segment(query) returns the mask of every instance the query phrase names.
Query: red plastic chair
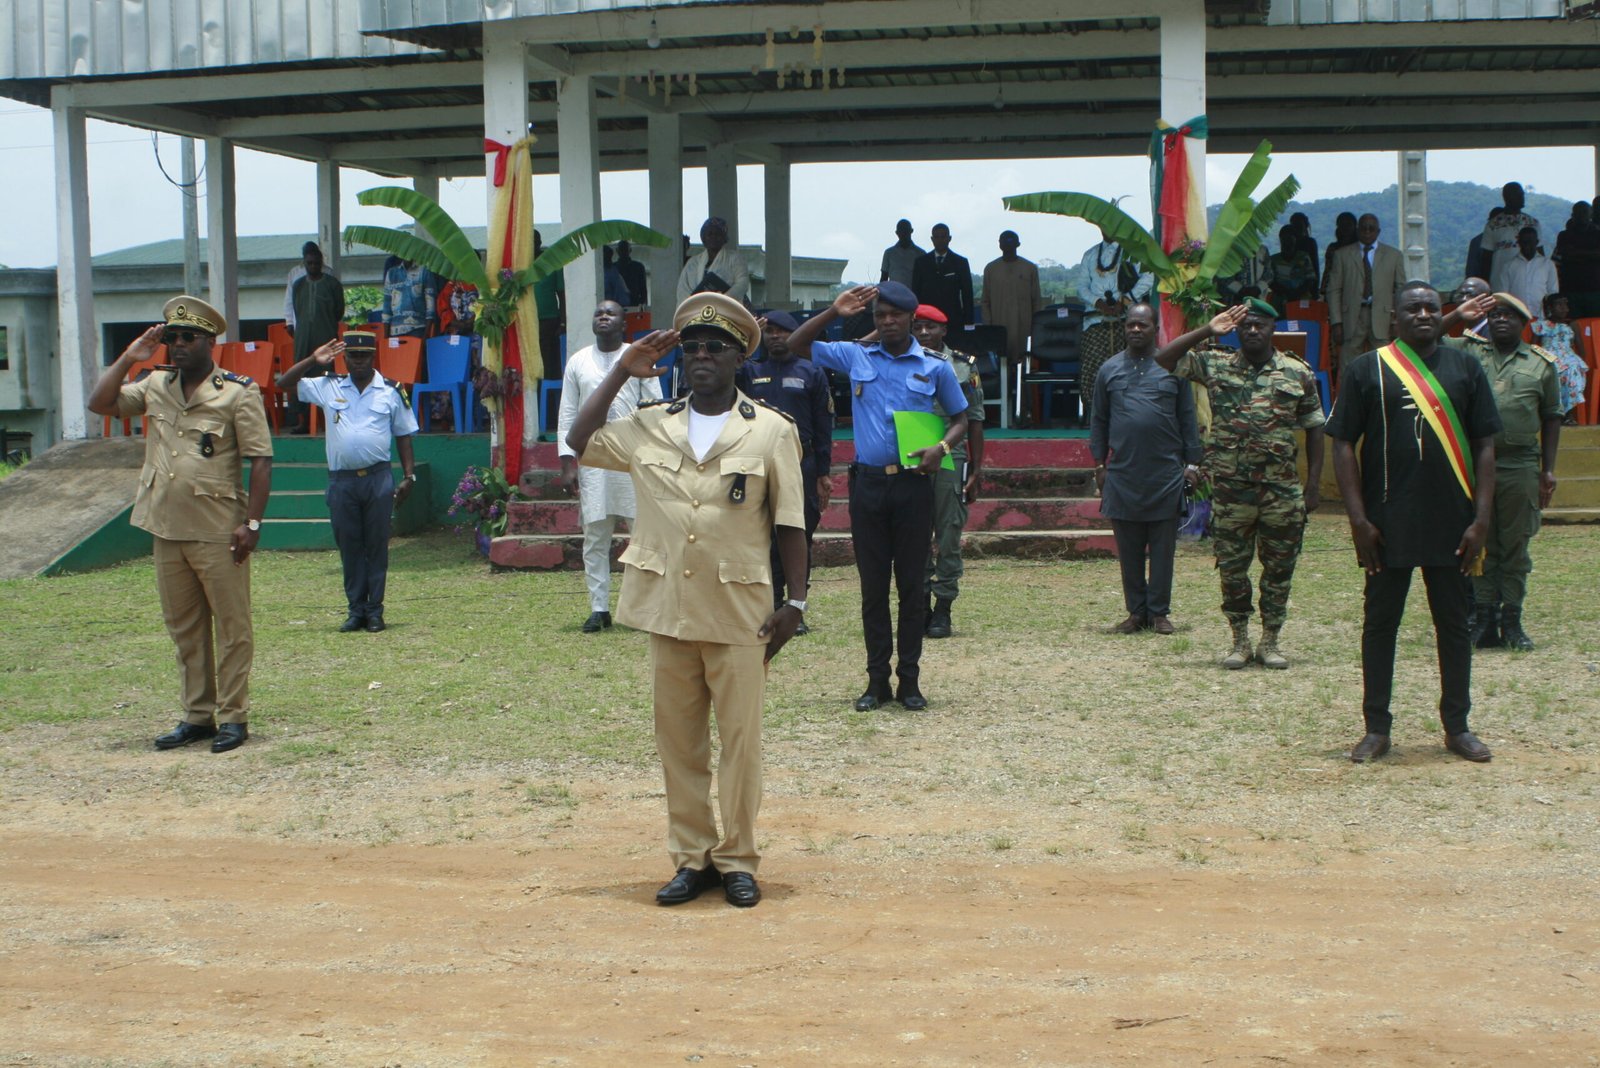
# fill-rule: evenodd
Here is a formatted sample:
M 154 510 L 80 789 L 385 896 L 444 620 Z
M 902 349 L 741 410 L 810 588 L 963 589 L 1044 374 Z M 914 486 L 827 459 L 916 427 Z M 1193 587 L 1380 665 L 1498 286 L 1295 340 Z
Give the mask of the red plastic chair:
M 130 367 L 125 382 L 132 383 L 150 373 L 154 373 L 155 367 L 168 362 L 168 351 L 165 345 L 159 345 L 154 354 L 148 359 L 137 362 Z M 121 418 L 123 437 L 133 437 L 131 418 Z M 112 431 L 113 416 L 104 416 L 103 436 L 109 438 Z M 148 435 L 148 416 L 141 419 L 141 435 Z
M 1584 425 L 1593 425 L 1600 421 L 1600 318 L 1584 318 L 1574 322 L 1575 349 L 1588 367 L 1588 380 L 1585 397 L 1578 407 L 1578 421 Z

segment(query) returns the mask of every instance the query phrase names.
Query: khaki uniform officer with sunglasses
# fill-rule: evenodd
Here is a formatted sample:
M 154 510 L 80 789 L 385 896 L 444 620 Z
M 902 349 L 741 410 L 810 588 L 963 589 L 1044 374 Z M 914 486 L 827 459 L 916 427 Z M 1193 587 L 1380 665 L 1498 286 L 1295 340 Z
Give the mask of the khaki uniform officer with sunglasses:
M 766 667 L 803 620 L 808 576 L 800 441 L 793 419 L 738 392 L 734 373 L 762 341 L 756 320 L 739 302 L 719 293 L 693 294 L 678 307 L 672 331 L 657 331 L 632 343 L 581 405 L 565 441 L 585 465 L 630 473 L 639 510 L 630 545 L 620 558 L 625 570 L 616 621 L 651 634 L 656 742 L 663 766 L 668 813 L 668 848 L 677 874 L 656 894 L 659 905 L 680 905 L 719 883 L 729 904 L 749 908 L 760 901 L 755 823 L 762 797 L 761 732 Z M 688 398 L 643 407 L 625 418 L 606 422 L 612 401 L 630 378 L 654 378 L 681 336 Z M 721 749 L 717 778 L 723 830 L 719 836 L 710 800 L 712 778 L 709 716 L 714 710 Z M 774 610 L 769 552 L 775 537 L 791 599 Z
M 247 739 L 248 678 L 253 658 L 249 558 L 258 543 L 260 523 L 270 494 L 272 445 L 260 390 L 251 380 L 216 368 L 211 355 L 213 342 L 228 326 L 220 313 L 197 297 L 179 296 L 164 305 L 164 325 L 151 327 L 132 343 L 99 379 L 87 403 L 91 413 L 119 417 L 148 416 L 146 449 L 131 521 L 154 536 L 154 559 L 164 620 L 177 648 L 182 683 L 183 721 L 154 741 L 157 749 L 173 749 L 208 738 L 217 754 L 236 748 Z M 172 364 L 136 382 L 124 385 L 130 366 L 153 355 L 159 343 L 166 343 Z M 248 496 L 242 477 L 243 460 L 251 461 Z

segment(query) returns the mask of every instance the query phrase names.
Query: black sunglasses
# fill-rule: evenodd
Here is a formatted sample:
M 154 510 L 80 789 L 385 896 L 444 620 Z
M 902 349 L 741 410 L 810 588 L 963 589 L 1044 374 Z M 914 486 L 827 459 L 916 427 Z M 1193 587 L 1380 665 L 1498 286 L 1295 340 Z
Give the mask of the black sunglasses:
M 185 344 L 192 344 L 200 337 L 208 337 L 210 336 L 193 330 L 169 330 L 162 335 L 162 342 L 169 345 L 180 341 Z
M 685 355 L 694 355 L 704 353 L 713 356 L 719 356 L 729 351 L 735 351 L 739 348 L 732 343 L 720 340 L 685 340 L 680 343 Z

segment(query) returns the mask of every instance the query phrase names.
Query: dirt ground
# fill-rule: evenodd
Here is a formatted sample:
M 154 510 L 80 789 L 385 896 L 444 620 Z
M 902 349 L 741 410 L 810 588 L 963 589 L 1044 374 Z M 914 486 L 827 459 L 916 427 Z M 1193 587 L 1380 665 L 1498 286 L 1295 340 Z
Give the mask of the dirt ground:
M 1234 824 L 1166 829 L 1216 850 L 1219 864 L 1181 864 L 1149 852 L 1072 846 L 1074 816 L 958 794 L 901 806 L 815 796 L 794 773 L 769 778 L 763 904 L 750 912 L 730 909 L 715 892 L 671 911 L 652 903 L 663 874 L 659 785 L 646 773 L 573 780 L 571 797 L 532 814 L 494 806 L 514 788 L 501 777 L 443 776 L 400 768 L 338 788 L 342 803 L 400 817 L 444 804 L 471 828 L 469 840 L 375 844 L 233 829 L 201 811 L 231 811 L 257 829 L 297 827 L 308 798 L 231 783 L 220 759 L 187 755 L 154 768 L 149 753 L 112 754 L 94 783 L 56 768 L 9 792 L 0 848 L 5 939 L 0 945 L 0 1065 L 106 1065 L 835 1064 L 1593 1065 L 1600 1062 L 1600 976 L 1592 853 L 1567 870 L 1529 872 L 1530 844 L 1404 846 L 1404 828 L 1377 828 L 1379 848 L 1307 858 L 1314 840 L 1270 840 Z M 961 848 L 971 827 L 1007 826 L 1019 848 Z M 1418 751 L 1415 772 L 1454 777 L 1482 771 Z M 1554 778 L 1596 770 L 1559 760 L 1520 773 Z M 1055 834 L 1070 844 L 1056 857 L 1019 847 Z M 187 778 L 188 796 L 162 794 L 159 779 Z

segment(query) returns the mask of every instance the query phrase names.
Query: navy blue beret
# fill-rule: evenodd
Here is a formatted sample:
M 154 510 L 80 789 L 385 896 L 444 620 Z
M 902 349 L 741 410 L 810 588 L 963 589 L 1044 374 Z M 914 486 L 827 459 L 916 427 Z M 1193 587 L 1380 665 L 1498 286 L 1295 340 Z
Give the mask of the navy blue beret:
M 914 312 L 919 304 L 917 297 L 910 288 L 901 283 L 893 281 L 884 281 L 877 286 L 879 300 L 893 307 L 909 312 Z

